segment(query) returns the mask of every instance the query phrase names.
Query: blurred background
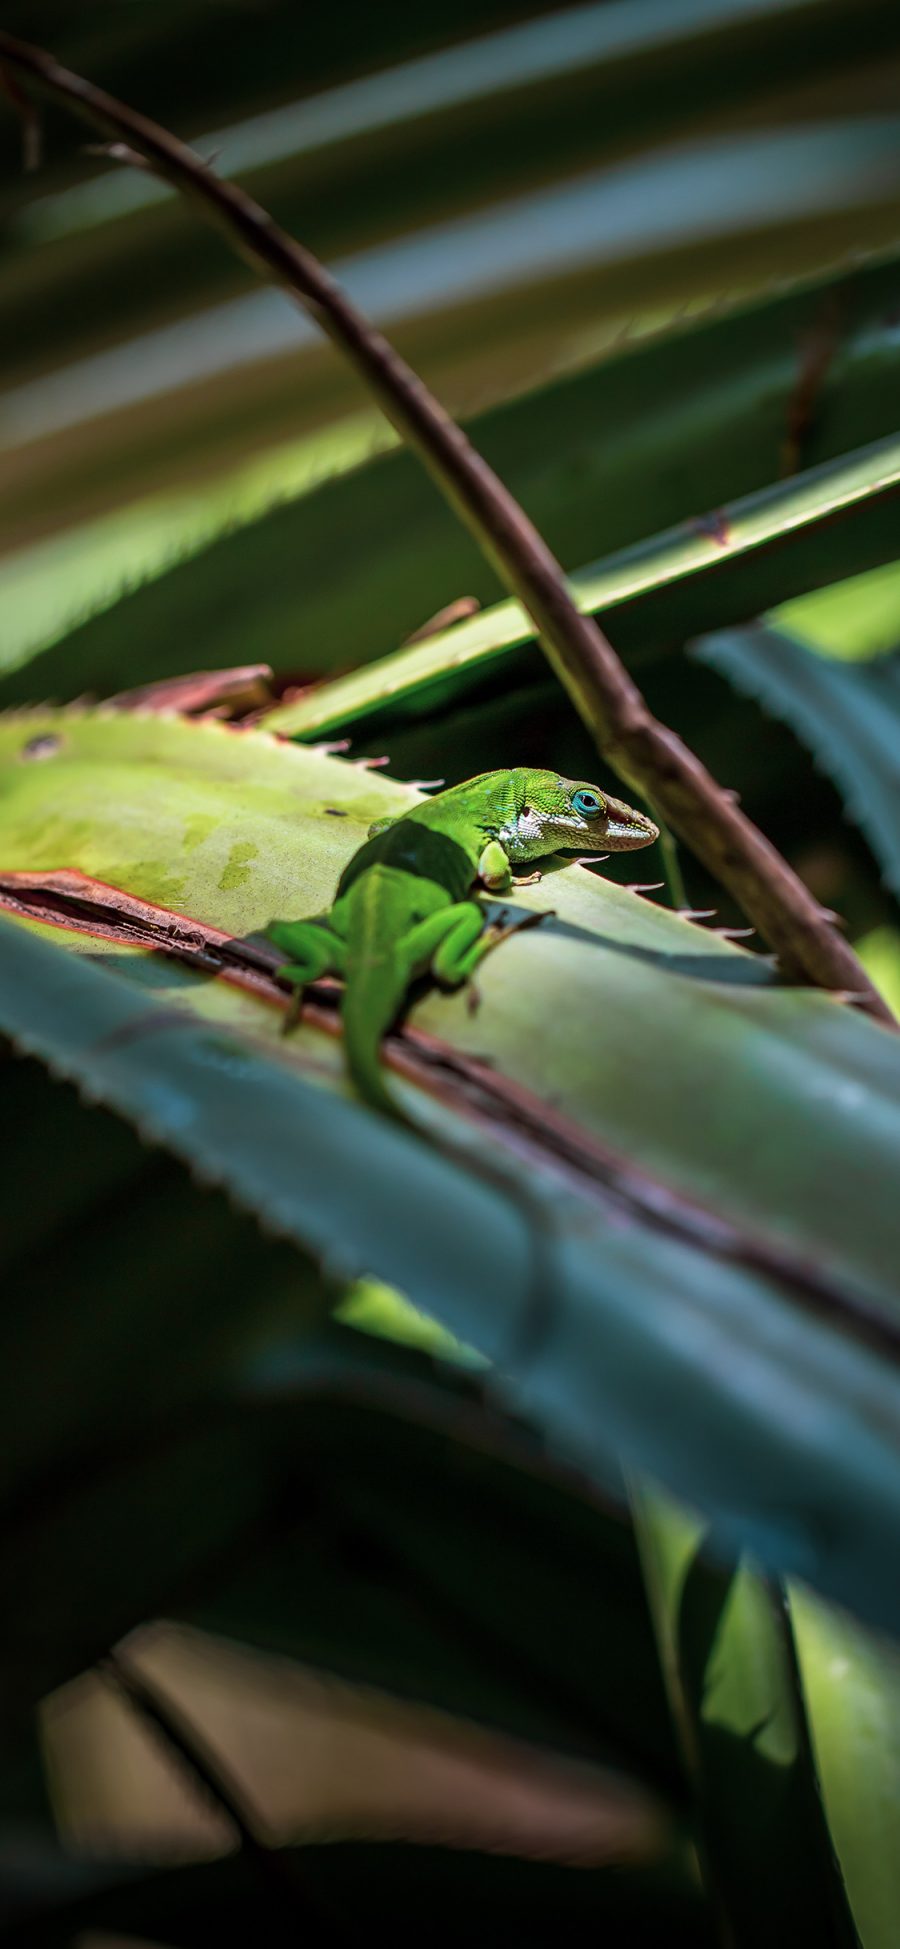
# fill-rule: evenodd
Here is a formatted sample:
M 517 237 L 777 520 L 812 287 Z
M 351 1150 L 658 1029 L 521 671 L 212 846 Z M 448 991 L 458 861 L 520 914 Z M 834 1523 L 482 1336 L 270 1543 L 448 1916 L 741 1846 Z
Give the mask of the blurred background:
M 8 0 L 2 23 L 173 130 L 240 183 L 325 262 L 471 432 L 537 522 L 663 719 L 685 735 L 847 926 L 885 992 L 899 1000 L 897 758 L 900 729 L 900 439 L 900 14 L 883 0 L 615 0 L 558 8 L 461 0 L 311 8 L 264 0 Z M 40 168 L 24 174 L 16 114 L 0 117 L 0 708 L 108 695 L 188 671 L 263 664 L 271 727 L 303 740 L 351 736 L 354 751 L 387 756 L 399 777 L 454 779 L 505 763 L 550 763 L 589 777 L 593 749 L 497 580 L 332 350 L 282 293 L 264 288 L 164 185 L 97 156 L 75 122 L 47 111 Z M 431 1712 L 175 1627 L 153 1627 L 133 1652 L 228 1750 L 274 1832 L 389 1834 L 568 1861 L 657 1860 L 660 1806 L 569 1754 L 557 1765 Z M 44 1747 L 57 1817 L 79 1845 L 140 1844 L 154 1860 L 223 1852 L 223 1829 L 101 1680 L 92 1676 L 56 1695 L 45 1710 Z M 429 658 L 394 655 L 430 616 L 465 596 L 473 612 Z M 712 1940 L 691 1899 L 666 1887 L 658 1899 L 670 1942 Z M 740 918 L 698 865 L 683 861 L 688 901 Z M 423 1351 L 460 1352 L 420 1322 Z M 347 677 L 347 687 L 317 701 L 322 679 Z M 391 657 L 379 681 L 351 676 Z

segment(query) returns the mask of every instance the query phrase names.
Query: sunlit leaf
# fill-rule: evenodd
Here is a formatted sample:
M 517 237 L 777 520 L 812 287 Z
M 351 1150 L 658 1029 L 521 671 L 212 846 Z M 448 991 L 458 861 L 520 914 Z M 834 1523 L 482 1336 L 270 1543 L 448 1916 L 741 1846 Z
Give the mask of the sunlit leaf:
M 806 1929 L 835 1949 L 857 1949 L 858 1937 L 828 1833 L 818 1782 L 810 1764 L 805 1710 L 790 1636 L 791 1624 L 781 1593 L 744 1563 L 715 1576 L 703 1559 L 704 1527 L 646 1484 L 633 1494 L 633 1507 L 673 1710 L 697 1796 L 701 1854 L 711 1893 L 724 1912 L 733 1941 L 743 1949 L 770 1943 L 790 1947 Z
M 885 926 L 873 930 L 856 944 L 857 950 L 871 978 L 890 1005 L 900 1015 L 900 930 Z
M 571 586 L 582 612 L 598 614 L 620 649 L 675 640 L 774 604 L 798 588 L 814 586 L 834 576 L 837 567 L 893 555 L 896 549 L 896 496 L 900 470 L 900 440 L 894 437 L 724 507 L 710 520 L 692 520 L 574 573 Z M 295 737 L 323 736 L 385 713 L 429 712 L 447 700 L 522 667 L 523 649 L 533 641 L 533 628 L 518 602 L 508 601 L 426 640 L 288 701 L 266 719 L 270 728 Z M 827 553 L 821 542 L 827 528 Z
M 58 929 L 43 938 L 6 926 L 0 973 L 0 1023 L 15 1041 L 115 1109 L 346 1277 L 371 1271 L 406 1293 L 499 1367 L 509 1399 L 539 1420 L 555 1446 L 607 1480 L 613 1453 L 656 1474 L 714 1518 L 722 1546 L 744 1544 L 885 1621 L 898 1621 L 880 1569 L 900 1508 L 895 1373 L 865 1339 L 894 1332 L 894 1160 L 899 1139 L 896 1040 L 826 997 L 777 988 L 763 965 L 719 939 L 575 867 L 552 875 L 554 918 L 508 942 L 485 967 L 481 1009 L 473 1021 L 462 998 L 429 997 L 415 1009 L 415 1026 L 441 1038 L 444 1105 L 397 1081 L 415 1115 L 459 1147 L 460 1164 L 401 1129 L 377 1126 L 339 1082 L 340 1045 L 309 1023 L 285 1042 L 276 1011 L 251 995 L 141 954 Z M 6 868 L 68 865 L 244 935 L 279 912 L 318 911 L 373 811 L 410 803 L 404 788 L 266 736 L 184 721 L 71 713 L 6 721 L 2 848 Z M 531 1202 L 542 1215 L 552 1294 L 542 1326 L 530 1308 L 528 1267 L 536 1243 Z M 587 1145 L 577 1178 L 561 1175 L 553 1131 L 562 1117 L 569 1149 Z M 479 1075 L 485 1128 L 454 1114 Z M 843 1292 L 852 1339 L 817 1316 Z M 546 909 L 550 879 L 517 895 L 523 905 Z M 685 1114 L 703 1075 L 703 1116 Z M 506 1077 L 522 1095 L 511 1127 Z M 529 1200 L 508 1195 L 526 1168 Z M 789 1292 L 812 1277 L 812 1303 Z M 779 1292 L 762 1267 L 783 1265 Z
M 827 654 L 845 660 L 865 659 L 895 649 L 900 643 L 900 562 L 892 562 L 877 570 L 841 581 L 784 605 L 767 619 L 773 626 Z
M 793 1588 L 791 1601 L 816 1760 L 832 1835 L 865 1949 L 891 1949 L 896 1933 L 900 1888 L 897 1854 L 891 1843 L 900 1809 L 900 1668 L 895 1647 L 882 1643 L 845 1616 L 816 1602 L 808 1592 Z

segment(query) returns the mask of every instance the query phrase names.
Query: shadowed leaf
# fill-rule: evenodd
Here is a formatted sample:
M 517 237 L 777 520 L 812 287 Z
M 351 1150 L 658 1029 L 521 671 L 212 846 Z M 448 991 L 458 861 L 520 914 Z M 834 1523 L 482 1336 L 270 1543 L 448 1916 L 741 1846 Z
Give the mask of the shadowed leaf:
M 893 892 L 900 898 L 900 652 L 862 662 L 843 663 L 817 654 L 784 629 L 757 625 L 743 630 L 714 634 L 693 644 L 693 653 L 773 714 L 787 722 L 839 788 L 847 813 L 861 826 Z

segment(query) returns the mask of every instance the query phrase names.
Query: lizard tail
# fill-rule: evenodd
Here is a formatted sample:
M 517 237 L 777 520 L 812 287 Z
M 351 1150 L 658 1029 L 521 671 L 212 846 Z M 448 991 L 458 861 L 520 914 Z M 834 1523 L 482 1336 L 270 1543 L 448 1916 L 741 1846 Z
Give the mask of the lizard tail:
M 384 971 L 381 967 L 376 978 L 368 981 L 357 973 L 348 983 L 343 999 L 342 1012 L 346 1066 L 358 1093 L 364 1101 L 400 1122 L 409 1123 L 408 1118 L 386 1082 L 382 1063 L 381 1046 L 384 1037 L 396 1018 L 402 1001 L 402 992 L 386 992 Z
M 421 1137 L 421 1127 L 404 1110 L 387 1083 L 382 1060 L 382 1041 L 400 1012 L 409 985 L 408 976 L 390 979 L 383 959 L 363 970 L 354 969 L 345 989 L 342 1007 L 345 1063 L 351 1079 L 361 1099 Z M 520 1331 L 521 1344 L 530 1356 L 544 1331 L 552 1311 L 557 1269 L 552 1248 L 554 1237 L 540 1201 L 509 1172 L 482 1156 L 474 1161 L 465 1146 L 432 1130 L 428 1139 L 454 1165 L 492 1184 L 519 1208 L 529 1229 L 531 1244 L 525 1308 Z

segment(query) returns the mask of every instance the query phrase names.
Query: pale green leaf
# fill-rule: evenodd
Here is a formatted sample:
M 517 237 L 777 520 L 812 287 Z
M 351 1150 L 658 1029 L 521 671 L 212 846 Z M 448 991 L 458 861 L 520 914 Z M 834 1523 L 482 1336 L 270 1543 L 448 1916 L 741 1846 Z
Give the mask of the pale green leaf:
M 575 866 L 518 895 L 521 904 L 555 912 L 486 962 L 477 1017 L 460 997 L 427 996 L 414 1022 L 523 1087 L 594 1141 L 664 1201 L 622 1202 L 603 1168 L 583 1182 L 561 1176 L 543 1137 L 521 1165 L 499 1122 L 479 1127 L 399 1082 L 412 1113 L 459 1148 L 459 1162 L 360 1108 L 340 1080 L 340 1044 L 308 1024 L 285 1042 L 276 1012 L 253 997 L 153 958 L 64 931 L 5 929 L 0 971 L 0 1025 L 16 1042 L 111 1106 L 346 1278 L 370 1272 L 394 1285 L 496 1365 L 512 1400 L 538 1419 L 554 1444 L 605 1479 L 616 1454 L 656 1475 L 714 1518 L 721 1548 L 747 1546 L 887 1623 L 900 1621 L 882 1566 L 900 1513 L 900 1394 L 893 1366 L 851 1331 L 839 1335 L 810 1309 L 678 1222 L 680 1201 L 812 1266 L 891 1321 L 895 1307 L 895 1172 L 900 1143 L 900 1045 L 887 1033 L 827 997 L 778 988 L 764 965 L 716 937 Z M 280 913 L 317 911 L 373 813 L 410 803 L 409 790 L 304 749 L 213 724 L 75 712 L 5 722 L 1 844 L 5 869 L 68 866 L 242 934 Z M 541 1325 L 528 1308 L 534 1225 L 512 1187 L 522 1172 L 545 1225 L 553 1270 Z

